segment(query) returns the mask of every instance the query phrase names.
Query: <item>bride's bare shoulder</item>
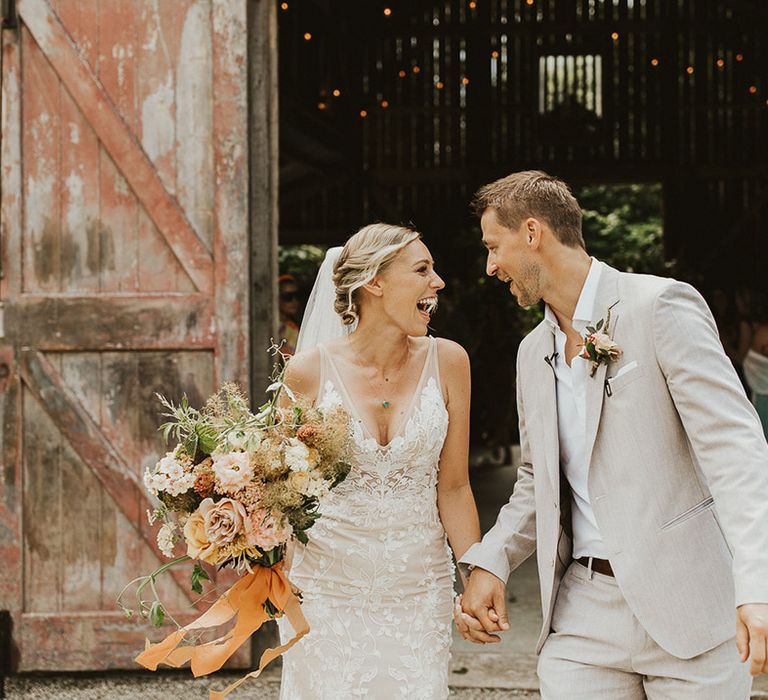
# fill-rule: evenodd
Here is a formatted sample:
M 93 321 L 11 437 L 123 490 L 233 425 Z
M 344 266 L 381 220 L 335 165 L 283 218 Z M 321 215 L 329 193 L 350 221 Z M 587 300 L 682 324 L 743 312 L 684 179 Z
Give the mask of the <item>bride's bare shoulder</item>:
M 469 358 L 467 353 L 463 346 L 456 342 L 445 338 L 436 338 L 438 357 L 441 365 L 451 366 L 455 368 L 469 366 Z
M 296 354 L 287 361 L 285 376 L 285 382 L 295 393 L 303 395 L 314 401 L 318 395 L 321 356 L 319 348 L 315 347 Z

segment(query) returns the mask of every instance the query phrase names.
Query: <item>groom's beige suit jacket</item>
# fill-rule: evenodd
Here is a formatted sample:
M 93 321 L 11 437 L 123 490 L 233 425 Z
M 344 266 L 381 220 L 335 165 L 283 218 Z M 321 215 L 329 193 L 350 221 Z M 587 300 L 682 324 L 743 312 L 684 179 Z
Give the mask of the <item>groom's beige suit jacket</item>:
M 601 277 L 595 307 L 595 323 L 611 311 L 610 334 L 623 350 L 623 355 L 588 378 L 586 429 L 589 497 L 619 588 L 636 618 L 654 640 L 669 653 L 684 660 L 704 652 L 735 636 L 735 606 L 745 603 L 768 602 L 768 448 L 756 414 L 722 348 L 712 316 L 700 295 L 691 286 L 670 279 L 623 273 L 606 266 Z M 545 359 L 554 352 L 554 332 L 543 322 L 523 340 L 518 353 L 517 386 L 522 462 L 513 494 L 500 512 L 495 526 L 461 558 L 460 564 L 484 568 L 503 580 L 536 549 L 544 623 L 537 647 L 537 653 L 547 637 L 559 583 L 571 559 L 569 487 L 560 469 L 555 376 Z

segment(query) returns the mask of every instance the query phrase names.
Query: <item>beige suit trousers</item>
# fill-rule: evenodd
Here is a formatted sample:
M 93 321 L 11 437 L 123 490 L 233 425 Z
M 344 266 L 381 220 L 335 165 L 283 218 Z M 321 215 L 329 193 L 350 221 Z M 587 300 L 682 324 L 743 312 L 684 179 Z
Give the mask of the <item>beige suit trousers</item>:
M 573 561 L 566 572 L 558 592 L 552 619 L 552 629 L 542 648 L 538 664 L 542 700 L 632 700 L 641 698 L 684 700 L 745 700 L 749 698 L 752 682 L 747 665 L 740 662 L 734 638 L 694 658 L 680 659 L 666 652 L 649 637 L 629 608 L 614 578 L 591 572 L 581 564 Z

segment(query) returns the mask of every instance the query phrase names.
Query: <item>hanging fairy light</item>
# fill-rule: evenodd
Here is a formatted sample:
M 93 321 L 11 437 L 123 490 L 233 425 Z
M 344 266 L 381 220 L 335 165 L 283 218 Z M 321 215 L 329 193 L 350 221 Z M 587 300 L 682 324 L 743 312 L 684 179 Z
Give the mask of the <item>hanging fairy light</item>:
M 694 67 L 692 66 L 688 66 L 686 69 L 687 74 L 689 75 L 693 75 L 695 71 Z
M 341 95 L 341 91 L 337 88 L 332 91 L 332 93 L 334 97 L 338 97 Z
M 654 57 L 655 58 L 652 58 L 650 62 L 653 67 L 658 67 L 660 62 L 659 63 L 659 59 Z
M 407 74 L 406 71 L 401 69 L 398 73 L 398 76 L 401 78 L 405 78 Z
M 469 3 L 469 9 L 473 10 L 476 9 L 477 5 L 477 4 L 474 0 L 470 2 Z
M 462 85 L 466 85 L 465 86 L 469 84 L 469 78 L 465 77 L 461 80 Z
M 392 9 L 388 7 L 385 7 L 383 11 L 383 13 L 386 17 L 390 17 L 392 14 Z
M 436 88 L 438 89 L 442 89 L 444 88 L 444 84 L 442 81 L 438 81 L 437 83 L 436 81 Z
M 285 11 L 287 10 L 289 6 L 287 2 L 282 2 L 281 4 L 281 8 L 284 12 Z
M 389 101 L 385 99 L 383 99 L 380 103 L 380 104 L 383 109 L 387 109 L 389 106 Z
M 611 39 L 614 41 L 618 41 L 619 37 L 619 33 L 614 31 L 611 35 Z
M 720 58 L 718 58 L 716 62 L 717 67 L 722 69 L 725 65 L 725 63 L 724 59 Z
M 305 32 L 303 36 L 304 40 L 306 41 L 310 41 L 312 38 L 312 34 L 309 32 Z
M 737 53 L 735 57 L 735 58 L 737 62 L 741 62 L 745 59 L 744 58 L 743 54 L 739 53 Z
M 498 59 L 499 57 L 499 52 L 495 50 L 491 52 L 491 57 L 495 59 Z
M 421 71 L 420 67 L 418 66 L 413 66 L 412 71 L 415 74 L 419 74 Z
M 367 111 L 365 110 L 360 110 L 359 114 L 361 118 L 366 118 L 368 115 Z
M 317 108 L 322 111 L 326 109 L 327 107 L 327 103 L 321 101 L 317 103 Z
M 750 85 L 748 89 L 750 94 L 756 94 L 758 91 L 758 89 L 756 85 Z

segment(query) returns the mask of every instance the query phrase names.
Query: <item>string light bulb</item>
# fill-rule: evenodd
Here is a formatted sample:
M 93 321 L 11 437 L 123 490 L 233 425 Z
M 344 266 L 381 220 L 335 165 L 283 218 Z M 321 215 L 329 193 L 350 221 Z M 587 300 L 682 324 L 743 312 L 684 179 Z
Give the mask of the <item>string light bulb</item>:
M 289 6 L 287 2 L 282 2 L 281 4 L 281 8 L 284 12 L 285 11 L 287 10 Z
M 441 81 L 438 81 L 436 84 L 436 88 L 439 89 L 443 89 L 444 85 L 445 84 Z
M 744 58 L 743 54 L 739 53 L 735 56 L 737 62 L 742 62 Z
M 334 97 L 338 97 L 341 95 L 341 91 L 337 88 L 338 89 L 334 89 L 332 93 Z
M 385 99 L 381 101 L 381 107 L 385 109 L 389 107 L 389 103 L 388 100 Z
M 465 77 L 463 77 L 461 83 L 466 86 L 470 83 L 469 78 Z
M 312 34 L 309 32 L 305 32 L 307 33 L 304 33 L 303 37 L 305 41 L 310 41 L 312 38 Z
M 400 70 L 398 74 L 400 78 L 405 78 L 407 74 L 405 70 Z
M 612 32 L 611 37 L 613 41 L 618 41 L 619 37 L 619 33 L 617 32 Z
M 749 86 L 749 93 L 754 95 L 755 94 L 757 93 L 758 89 L 756 85 L 753 85 Z
M 419 74 L 421 71 L 420 67 L 418 66 L 413 66 L 412 70 L 414 74 Z
M 361 118 L 366 118 L 368 114 L 366 110 L 361 110 L 359 113 Z
M 327 107 L 327 103 L 320 101 L 317 106 L 320 111 L 325 110 Z
M 492 50 L 491 56 L 492 58 L 497 59 L 499 56 L 499 52 L 495 50 L 493 52 Z
M 530 6 L 534 4 L 534 0 L 526 0 L 526 4 Z
M 476 9 L 477 5 L 477 4 L 474 0 L 470 2 L 469 3 L 469 8 L 472 10 Z
M 718 68 L 722 68 L 725 66 L 725 62 L 722 58 L 718 58 L 720 59 L 717 59 L 716 64 Z
M 384 7 L 383 14 L 387 17 L 388 17 L 392 15 L 392 9 L 388 7 L 386 7 L 385 9 Z
M 650 63 L 653 67 L 657 67 L 659 64 L 659 59 L 657 58 L 652 58 Z
M 686 71 L 689 75 L 693 75 L 695 71 L 694 67 L 692 66 L 688 66 L 686 70 Z

